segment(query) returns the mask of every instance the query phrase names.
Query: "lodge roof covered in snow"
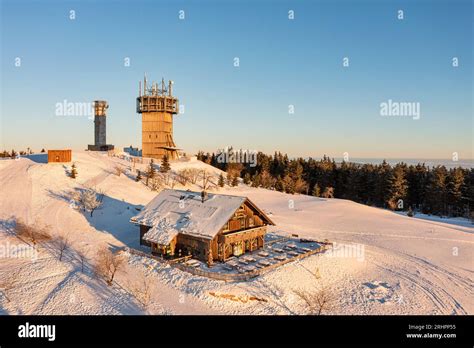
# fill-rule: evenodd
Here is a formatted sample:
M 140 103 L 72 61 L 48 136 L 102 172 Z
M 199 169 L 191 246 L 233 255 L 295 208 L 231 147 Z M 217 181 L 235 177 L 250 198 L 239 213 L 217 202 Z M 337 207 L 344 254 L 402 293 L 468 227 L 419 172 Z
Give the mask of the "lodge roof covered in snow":
M 209 193 L 202 203 L 201 192 L 165 189 L 158 194 L 154 199 L 147 204 L 141 212 L 130 220 L 134 223 L 151 227 L 142 238 L 160 244 L 167 244 L 179 233 L 191 235 L 207 239 L 213 239 L 241 205 L 245 202 L 258 211 L 267 224 L 275 225 L 267 216 L 246 197 Z

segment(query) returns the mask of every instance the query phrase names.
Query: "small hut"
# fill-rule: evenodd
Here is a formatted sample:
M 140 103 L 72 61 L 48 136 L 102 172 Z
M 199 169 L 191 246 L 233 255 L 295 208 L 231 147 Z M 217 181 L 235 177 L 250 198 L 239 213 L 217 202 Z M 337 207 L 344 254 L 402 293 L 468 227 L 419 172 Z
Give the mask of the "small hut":
M 140 229 L 140 243 L 151 247 L 151 253 L 171 257 L 181 254 L 186 255 L 190 254 L 194 257 L 208 263 L 215 260 L 224 262 L 231 256 L 238 256 L 250 251 L 261 249 L 264 245 L 264 237 L 267 231 L 267 225 L 275 225 L 267 215 L 246 197 L 211 193 L 205 194 L 198 192 L 165 189 L 158 194 L 139 214 L 131 219 L 132 223 L 139 225 Z
M 48 150 L 48 163 L 56 163 L 67 162 L 71 162 L 72 158 L 72 150 L 68 149 L 63 149 L 65 150 Z

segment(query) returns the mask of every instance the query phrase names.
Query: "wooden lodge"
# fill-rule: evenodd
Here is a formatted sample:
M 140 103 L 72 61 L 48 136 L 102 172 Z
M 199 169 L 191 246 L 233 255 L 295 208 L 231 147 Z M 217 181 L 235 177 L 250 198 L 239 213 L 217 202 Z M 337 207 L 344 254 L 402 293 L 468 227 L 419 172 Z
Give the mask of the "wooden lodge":
M 136 216 L 130 221 L 140 226 L 140 243 L 151 247 L 151 253 L 170 258 L 191 255 L 195 258 L 206 262 L 210 265 L 215 261 L 225 262 L 231 256 L 237 256 L 263 247 L 268 225 L 275 225 L 268 216 L 246 197 L 166 189 L 159 194 Z
M 65 150 L 48 150 L 48 163 L 54 163 L 71 162 L 72 158 L 72 150 L 68 149 L 63 149 Z

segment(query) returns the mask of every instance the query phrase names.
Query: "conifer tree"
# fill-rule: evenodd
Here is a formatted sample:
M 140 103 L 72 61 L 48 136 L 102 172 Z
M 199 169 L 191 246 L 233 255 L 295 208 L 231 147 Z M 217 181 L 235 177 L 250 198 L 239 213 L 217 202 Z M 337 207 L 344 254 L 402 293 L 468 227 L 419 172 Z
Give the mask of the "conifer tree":
M 378 166 L 377 171 L 377 179 L 376 184 L 375 195 L 376 203 L 380 206 L 385 206 L 388 201 L 389 191 L 389 181 L 391 173 L 391 166 L 384 160 L 381 165 Z
M 258 152 L 256 165 L 226 164 L 218 163 L 214 154 L 204 153 L 200 151 L 197 156 L 202 160 L 224 170 L 228 173 L 226 182 L 231 186 L 235 175 L 243 178 L 243 182 L 254 187 L 263 187 L 289 193 L 301 193 L 349 199 L 363 204 L 400 209 L 400 198 L 403 203 L 403 209 L 411 208 L 414 213 L 419 210 L 428 213 L 469 217 L 474 208 L 474 169 L 452 169 L 448 171 L 442 166 L 431 168 L 422 163 L 408 166 L 402 163 L 392 167 L 385 161 L 379 165 L 371 164 L 358 164 L 351 162 L 337 163 L 325 155 L 320 160 L 299 158 L 289 159 L 287 155 L 276 151 L 273 155 L 268 155 Z
M 156 172 L 154 166 L 154 159 L 151 159 L 147 170 L 146 177 L 146 186 L 150 185 L 149 184 L 149 181 L 153 179 L 155 176 Z
M 74 179 L 76 178 L 78 173 L 77 172 L 77 168 L 74 162 L 71 167 L 71 170 L 70 177 Z
M 259 187 L 260 185 L 260 176 L 259 174 L 255 174 L 252 178 L 252 187 Z
M 281 177 L 282 176 L 278 176 L 275 184 L 275 188 L 277 191 L 284 192 L 286 191 L 284 182 Z
M 283 182 L 285 187 L 285 192 L 287 193 L 294 194 L 295 192 L 294 180 L 288 174 L 283 178 Z
M 244 177 L 243 178 L 244 185 L 245 184 L 247 185 L 251 183 L 251 177 L 249 173 L 245 173 Z
M 426 193 L 426 206 L 427 212 L 441 216 L 446 213 L 446 187 L 447 171 L 444 166 L 435 166 L 429 173 L 427 186 Z
M 322 193 L 322 197 L 327 198 L 334 198 L 334 188 L 329 186 L 327 186 L 324 190 L 323 195 Z
M 166 173 L 170 171 L 171 169 L 168 156 L 169 155 L 165 154 L 162 159 L 162 160 L 160 168 L 160 172 L 162 173 Z
M 220 187 L 224 187 L 225 184 L 223 174 L 222 176 L 222 172 L 219 177 L 218 184 Z
M 238 186 L 238 177 L 236 176 L 234 176 L 232 180 L 232 186 Z
M 418 164 L 415 166 L 409 166 L 407 174 L 407 183 L 408 187 L 407 192 L 407 204 L 416 210 L 422 208 L 425 201 L 425 194 L 427 182 L 427 178 L 428 170 L 424 163 L 422 164 Z
M 449 211 L 449 215 L 457 215 L 461 213 L 463 208 L 462 205 L 462 195 L 463 187 L 465 180 L 463 169 L 459 167 L 450 170 L 447 179 L 446 187 L 447 201 Z
M 319 185 L 316 183 L 313 188 L 312 195 L 316 197 L 320 197 L 321 193 L 321 191 Z
M 395 210 L 397 209 L 404 210 L 405 205 L 404 201 L 406 197 L 407 189 L 407 185 L 405 177 L 405 166 L 403 165 L 397 164 L 393 169 L 390 174 L 388 181 L 388 185 L 386 201 L 387 205 L 392 209 Z

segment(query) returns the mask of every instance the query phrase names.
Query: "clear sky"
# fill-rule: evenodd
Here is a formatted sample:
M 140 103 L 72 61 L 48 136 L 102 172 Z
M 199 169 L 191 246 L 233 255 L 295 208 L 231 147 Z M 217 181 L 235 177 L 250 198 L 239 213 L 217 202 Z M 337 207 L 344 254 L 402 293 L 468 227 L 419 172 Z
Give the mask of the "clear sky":
M 69 148 L 84 149 L 93 142 L 93 122 L 85 116 L 55 116 L 56 104 L 65 101 L 81 103 L 101 99 L 109 101 L 107 132 L 108 143 L 121 147 L 132 144 L 141 147 L 141 116 L 134 111 L 139 82 L 146 71 L 149 80 L 174 79 L 174 93 L 184 106 L 185 113 L 175 117 L 174 138 L 177 145 L 190 154 L 198 150 L 213 151 L 227 146 L 273 153 L 276 149 L 297 156 L 342 156 L 345 151 L 352 157 L 401 158 L 451 158 L 453 151 L 466 160 L 473 157 L 473 7 L 470 0 L 353 1 L 205 1 L 24 1 L 1 0 L 1 148 Z M 380 104 L 387 101 L 420 103 L 421 118 L 380 116 Z M 349 67 L 343 67 L 343 57 L 349 57 Z M 453 67 L 452 57 L 458 57 L 459 67 Z M 398 20 L 398 10 L 403 10 L 404 20 Z M 239 57 L 240 67 L 234 67 L 234 57 Z M 290 10 L 294 10 L 294 20 L 287 18 Z M 294 114 L 289 114 L 289 105 L 294 105 Z M 179 19 L 180 10 L 184 11 L 185 19 Z M 70 19 L 71 10 L 75 11 L 75 19 Z M 128 56 L 131 66 L 123 64 Z

